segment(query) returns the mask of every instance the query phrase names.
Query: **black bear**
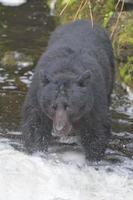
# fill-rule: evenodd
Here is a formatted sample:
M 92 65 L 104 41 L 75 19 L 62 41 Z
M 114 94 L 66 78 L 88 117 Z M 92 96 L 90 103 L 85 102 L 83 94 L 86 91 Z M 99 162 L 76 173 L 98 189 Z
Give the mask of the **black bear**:
M 103 157 L 110 137 L 111 132 L 109 107 L 110 103 L 110 96 L 112 91 L 114 75 L 114 58 L 111 43 L 107 35 L 103 29 L 96 24 L 92 25 L 91 21 L 79 20 L 69 24 L 61 26 L 55 30 L 50 39 L 46 50 L 40 59 L 36 67 L 32 82 L 24 103 L 22 121 L 22 131 L 24 140 L 24 144 L 28 152 L 31 153 L 38 150 L 41 151 L 47 150 L 52 133 L 52 131 L 54 136 L 61 137 L 65 135 L 69 136 L 73 130 L 80 136 L 81 142 L 87 159 L 92 161 L 99 160 Z

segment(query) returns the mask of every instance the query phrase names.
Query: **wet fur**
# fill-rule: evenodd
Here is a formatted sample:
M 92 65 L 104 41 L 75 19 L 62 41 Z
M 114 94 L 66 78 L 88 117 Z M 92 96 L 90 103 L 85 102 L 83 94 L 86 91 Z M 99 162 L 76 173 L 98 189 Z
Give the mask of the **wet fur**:
M 38 150 L 41 151 L 47 150 L 50 138 L 51 138 L 52 122 L 48 117 L 45 112 L 42 111 L 38 92 L 48 81 L 56 79 L 61 83 L 66 78 L 61 78 L 60 74 L 65 77 L 67 75 L 71 80 L 71 73 L 74 78 L 78 77 L 89 69 L 91 75 L 91 80 L 88 84 L 88 91 L 86 97 L 87 98 L 84 102 L 87 102 L 86 110 L 82 116 L 77 122 L 72 120 L 73 127 L 79 131 L 82 145 L 83 145 L 87 159 L 92 160 L 100 160 L 103 156 L 109 140 L 111 132 L 110 117 L 109 107 L 110 103 L 110 96 L 113 88 L 114 70 L 114 61 L 111 43 L 107 35 L 103 29 L 96 25 L 92 28 L 91 22 L 81 20 L 57 28 L 51 37 L 46 51 L 42 56 L 37 64 L 32 82 L 24 103 L 22 121 L 22 128 L 24 143 L 27 151 L 31 153 Z M 83 99 L 77 98 L 77 105 L 84 104 Z M 43 86 L 41 86 L 40 79 L 40 71 L 43 77 L 48 77 L 43 79 Z M 81 114 L 76 110 L 76 104 L 75 106 L 75 112 L 77 116 Z M 90 100 L 89 95 L 93 96 L 93 101 Z

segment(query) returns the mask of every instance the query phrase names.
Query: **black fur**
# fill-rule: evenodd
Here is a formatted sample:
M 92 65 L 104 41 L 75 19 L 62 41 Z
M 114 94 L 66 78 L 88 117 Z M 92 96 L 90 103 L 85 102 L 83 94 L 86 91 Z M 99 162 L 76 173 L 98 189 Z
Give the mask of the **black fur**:
M 29 152 L 40 150 L 42 151 L 47 149 L 51 135 L 52 125 L 52 121 L 48 116 L 53 114 L 52 106 L 59 102 L 67 104 L 69 108 L 68 111 L 69 118 L 75 130 L 79 130 L 81 141 L 86 153 L 86 158 L 90 160 L 100 160 L 103 156 L 110 137 L 110 115 L 109 113 L 110 97 L 112 91 L 114 75 L 114 61 L 111 43 L 105 31 L 97 25 L 92 26 L 91 22 L 80 20 L 57 28 L 51 37 L 46 51 L 40 59 L 36 67 L 32 83 L 28 92 L 23 108 L 22 129 L 25 146 Z

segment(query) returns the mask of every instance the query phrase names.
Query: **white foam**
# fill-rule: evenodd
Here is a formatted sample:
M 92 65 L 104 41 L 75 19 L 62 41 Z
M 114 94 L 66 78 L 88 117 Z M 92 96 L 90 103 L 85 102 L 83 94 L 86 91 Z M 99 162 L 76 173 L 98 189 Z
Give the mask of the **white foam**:
M 0 0 L 0 4 L 1 3 L 6 6 L 18 6 L 24 3 L 26 3 L 26 0 Z
M 16 151 L 8 144 L 8 140 L 3 139 L 0 143 L 0 199 L 3 200 L 54 200 L 107 200 L 133 200 L 133 177 L 127 173 L 121 171 L 122 167 L 117 165 L 115 172 L 107 172 L 105 167 L 103 167 L 98 170 L 96 170 L 94 166 L 88 166 L 85 164 L 85 160 L 76 158 L 76 160 L 80 162 L 81 166 L 79 167 L 75 162 L 75 157 L 71 152 L 64 154 L 64 157 L 69 160 L 70 157 L 70 162 L 66 162 L 60 161 L 59 157 L 52 155 L 45 159 L 38 156 L 28 156 L 22 153 Z M 132 164 L 127 162 L 127 166 Z
M 12 86 L 3 86 L 2 89 L 5 90 L 12 90 L 17 89 L 17 87 L 15 86 L 10 85 Z
M 129 99 L 132 100 L 133 100 L 133 91 L 130 87 L 123 83 L 121 83 L 122 87 L 127 91 Z
M 51 0 L 49 4 L 50 8 L 50 14 L 53 15 L 54 15 L 55 9 L 56 4 L 57 0 L 52 0 L 52 2 Z

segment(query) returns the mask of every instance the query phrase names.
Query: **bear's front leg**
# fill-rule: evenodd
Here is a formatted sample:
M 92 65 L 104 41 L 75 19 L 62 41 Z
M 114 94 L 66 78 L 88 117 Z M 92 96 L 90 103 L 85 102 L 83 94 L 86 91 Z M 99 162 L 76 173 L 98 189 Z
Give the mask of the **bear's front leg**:
M 39 108 L 28 105 L 28 106 L 26 105 L 23 110 L 22 130 L 22 134 L 24 145 L 25 148 L 28 153 L 32 153 L 38 151 L 47 151 L 49 141 L 50 137 L 51 126 L 50 125 L 49 119 L 43 114 Z
M 101 160 L 104 156 L 105 151 L 107 147 L 110 137 L 111 134 L 110 125 L 108 118 L 104 119 L 103 120 L 99 118 L 99 120 L 97 120 L 95 119 L 93 123 L 89 123 L 89 127 L 86 127 L 84 131 L 81 135 L 81 141 L 84 148 L 87 160 L 92 161 L 97 161 Z

